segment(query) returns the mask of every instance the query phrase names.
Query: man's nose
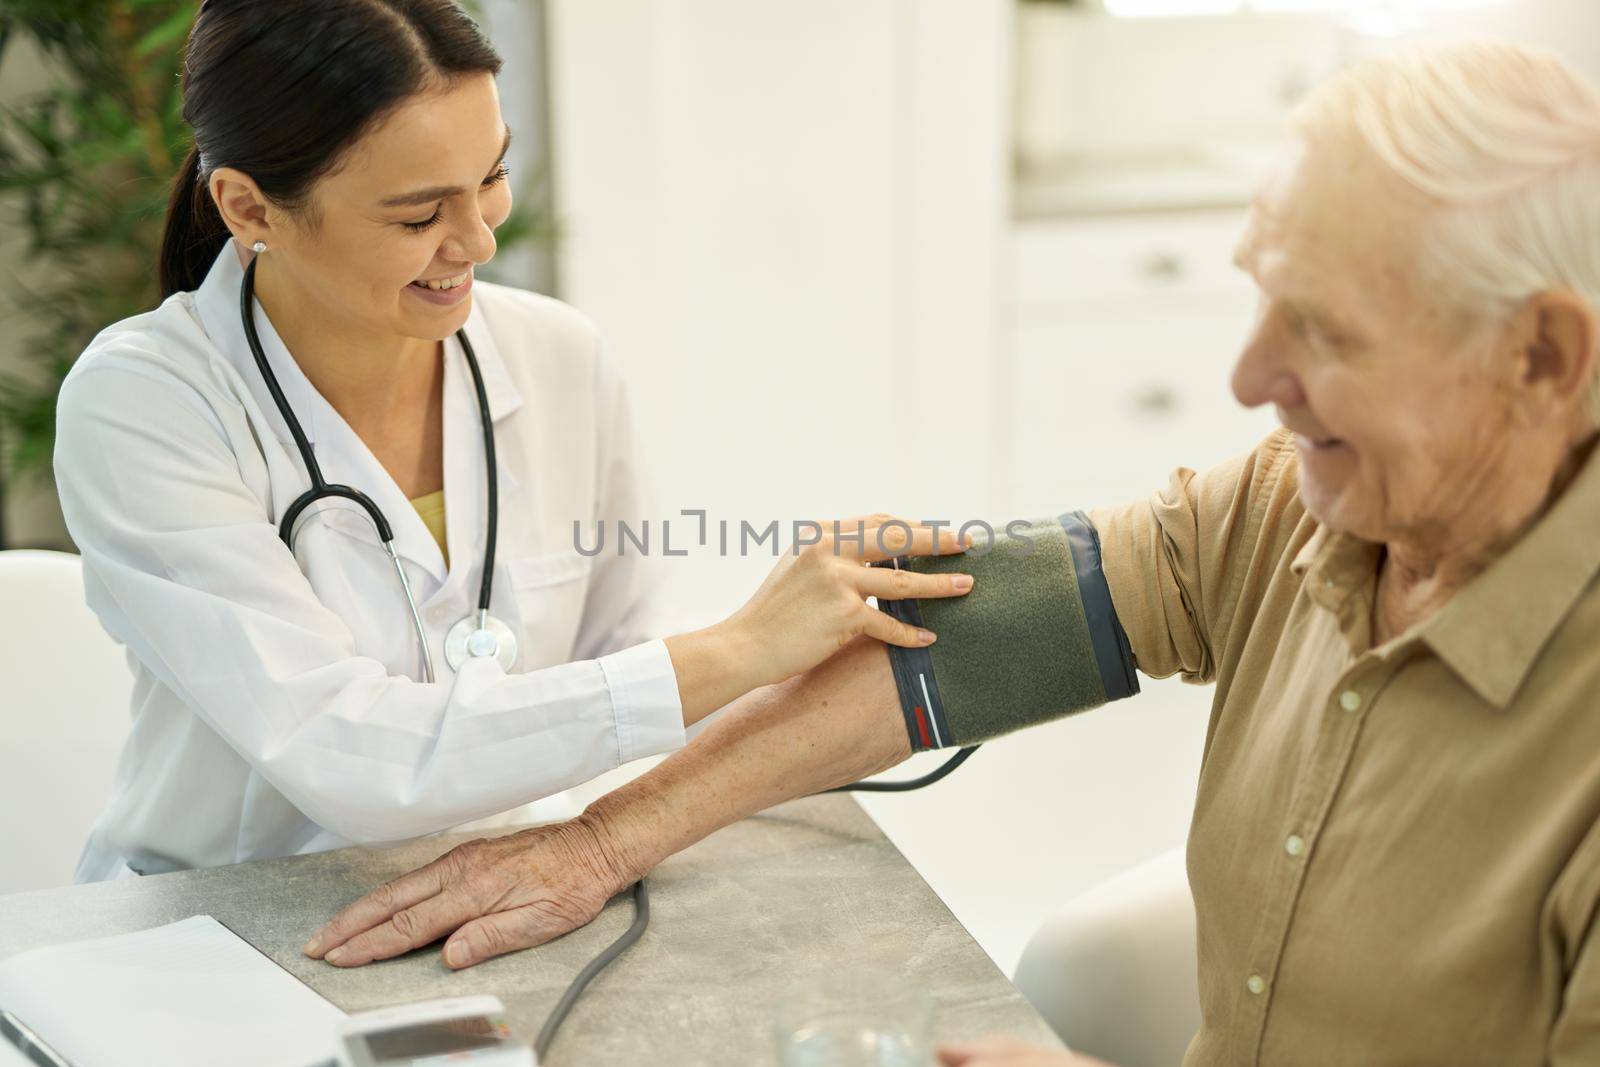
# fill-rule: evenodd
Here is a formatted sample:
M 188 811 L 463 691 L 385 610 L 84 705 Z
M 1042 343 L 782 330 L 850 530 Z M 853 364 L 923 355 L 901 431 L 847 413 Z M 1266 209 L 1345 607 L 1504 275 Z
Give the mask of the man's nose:
M 1238 358 L 1231 377 L 1232 391 L 1240 403 L 1248 408 L 1271 404 L 1290 409 L 1301 406 L 1305 403 L 1304 393 L 1280 339 L 1274 337 L 1268 323 L 1262 322 Z

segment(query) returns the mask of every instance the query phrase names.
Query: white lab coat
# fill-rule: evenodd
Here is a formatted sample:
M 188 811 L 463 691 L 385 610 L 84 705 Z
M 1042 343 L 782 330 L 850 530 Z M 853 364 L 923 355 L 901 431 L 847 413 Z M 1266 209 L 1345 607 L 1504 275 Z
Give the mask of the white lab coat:
M 592 547 L 595 522 L 647 517 L 626 393 L 589 320 L 556 300 L 476 280 L 466 329 L 481 364 L 493 417 L 500 474 L 497 563 L 491 611 L 517 632 L 520 657 L 509 675 L 491 658 L 470 660 L 455 674 L 442 655 L 445 632 L 476 606 L 485 540 L 485 457 L 471 377 L 456 338 L 445 341 L 444 468 L 450 570 L 419 516 L 364 444 L 300 371 L 257 302 L 254 317 L 263 348 L 329 480 L 364 490 L 387 515 L 431 644 L 437 682 L 421 684 L 421 658 L 400 583 L 365 514 L 343 500 L 318 503 L 298 525 L 293 556 L 278 537 L 279 517 L 310 480 L 253 361 L 238 317 L 242 267 L 230 242 L 201 285 L 98 334 L 60 390 L 55 470 L 67 523 L 83 557 L 88 602 L 133 665 L 132 727 L 107 807 L 93 831 L 76 874 L 80 882 L 419 837 L 548 797 L 622 763 L 682 746 L 685 733 L 675 677 L 651 608 L 652 560 L 613 550 L 589 558 L 575 549 L 574 520 Z M 570 814 L 560 802 L 543 814 Z

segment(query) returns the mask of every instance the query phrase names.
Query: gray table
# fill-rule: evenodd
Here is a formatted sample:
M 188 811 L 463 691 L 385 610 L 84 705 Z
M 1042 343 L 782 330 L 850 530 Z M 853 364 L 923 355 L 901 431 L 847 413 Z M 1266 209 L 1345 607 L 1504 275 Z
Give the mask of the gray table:
M 940 1040 L 964 1039 L 999 1030 L 1060 1047 L 1052 1032 L 853 799 L 837 796 L 796 801 L 722 831 L 663 863 L 652 876 L 652 921 L 645 937 L 592 984 L 551 1047 L 550 1064 L 759 1064 L 775 1062 L 771 1010 L 789 990 L 843 971 L 870 968 L 919 984 L 936 999 Z M 140 930 L 200 913 L 211 914 L 342 1009 L 353 1011 L 443 996 L 488 993 L 502 998 L 518 1033 L 531 1040 L 571 977 L 632 922 L 631 897 L 618 897 L 591 925 L 547 945 L 451 974 L 442 964 L 437 946 L 363 968 L 343 971 L 302 957 L 298 948 L 321 921 L 369 888 L 430 860 L 463 837 L 432 837 L 389 851 L 356 849 L 0 897 L 0 957 L 52 943 Z

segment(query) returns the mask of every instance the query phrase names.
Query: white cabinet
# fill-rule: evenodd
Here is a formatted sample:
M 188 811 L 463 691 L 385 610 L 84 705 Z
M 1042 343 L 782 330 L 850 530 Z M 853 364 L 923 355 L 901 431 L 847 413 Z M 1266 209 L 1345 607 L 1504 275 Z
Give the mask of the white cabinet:
M 1020 224 L 1012 241 L 1013 293 L 1008 315 L 1012 333 L 1004 384 L 1007 428 L 1002 474 L 1009 511 L 1028 516 L 1137 498 L 1158 489 L 1178 465 L 1201 469 L 1253 445 L 1277 424 L 1271 410 L 1244 410 L 1230 393 L 1231 367 L 1250 327 L 1255 305 L 1254 285 L 1231 265 L 1231 250 L 1242 223 L 1242 212 L 1226 212 L 1058 220 Z
M 827 0 L 798 7 L 780 0 L 552 0 L 552 82 L 564 297 L 594 317 L 633 388 L 662 516 L 698 508 L 733 526 L 891 510 L 921 517 L 985 515 L 993 509 L 990 354 L 996 344 L 997 279 L 1006 214 L 1009 0 Z M 699 552 L 666 566 L 669 601 L 685 624 L 709 623 L 749 596 L 773 560 Z

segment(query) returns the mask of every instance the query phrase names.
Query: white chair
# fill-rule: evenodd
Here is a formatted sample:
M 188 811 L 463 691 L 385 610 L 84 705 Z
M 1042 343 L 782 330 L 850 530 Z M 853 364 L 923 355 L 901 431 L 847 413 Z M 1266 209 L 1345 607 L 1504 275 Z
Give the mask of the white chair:
M 1015 975 L 1015 984 L 1072 1050 L 1097 1057 L 1122 1067 L 1177 1067 L 1200 1023 L 1194 907 L 1186 875 L 1182 847 L 1157 857 L 1078 896 L 1038 929 L 1025 949 Z
M 69 884 L 87 834 L 108 796 L 120 750 L 127 732 L 132 677 L 122 649 L 103 629 L 85 603 L 81 563 L 77 555 L 52 551 L 0 550 L 0 757 L 0 894 Z

